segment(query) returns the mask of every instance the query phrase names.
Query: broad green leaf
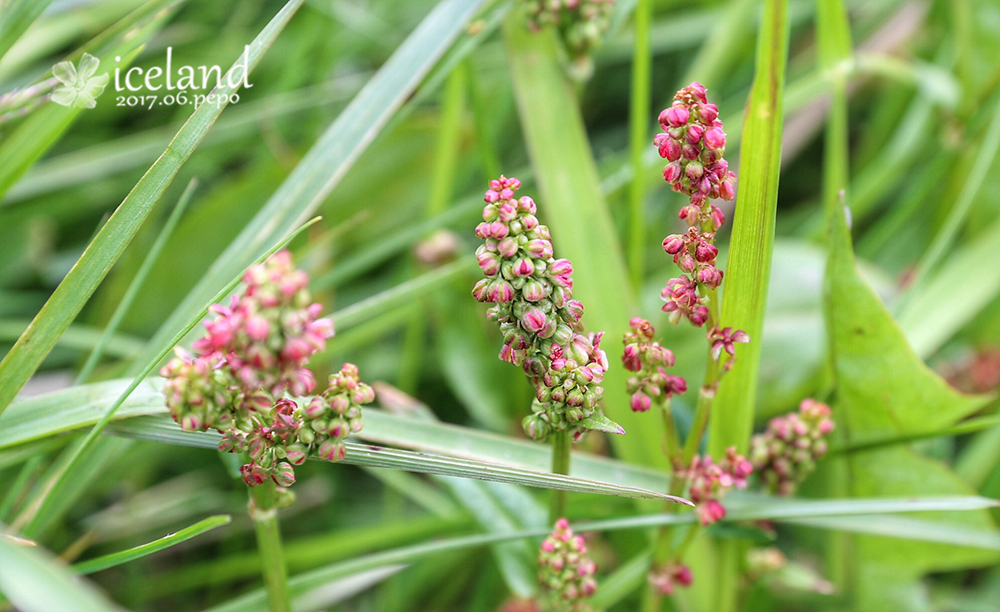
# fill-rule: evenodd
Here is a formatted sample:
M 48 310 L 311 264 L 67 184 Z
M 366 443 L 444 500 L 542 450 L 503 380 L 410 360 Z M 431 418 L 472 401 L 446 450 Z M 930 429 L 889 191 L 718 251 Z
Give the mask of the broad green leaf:
M 539 217 L 551 227 L 556 255 L 573 261 L 574 294 L 585 306 L 584 322 L 588 331 L 606 333 L 602 347 L 613 364 L 619 363 L 624 349 L 620 341 L 636 308 L 623 253 L 608 207 L 601 192 L 600 181 L 576 97 L 559 60 L 557 39 L 551 28 L 536 32 L 527 31 L 520 12 L 514 10 L 503 27 L 511 76 L 517 99 L 522 129 L 540 190 L 540 194 L 531 194 L 538 201 Z M 659 433 L 643 415 L 631 411 L 628 405 L 624 369 L 614 366 L 605 374 L 604 412 L 631 433 L 627 436 L 613 438 L 612 443 L 622 458 L 633 463 L 664 466 L 667 462 L 660 452 Z
M 784 114 L 785 80 L 789 32 L 787 0 L 766 0 L 758 40 L 755 75 L 745 115 L 740 153 L 740 175 L 737 194 L 738 204 L 733 220 L 719 325 L 745 331 L 752 341 L 737 348 L 734 368 L 722 379 L 710 418 L 709 453 L 719 457 L 729 445 L 745 450 L 752 431 L 765 309 L 774 238 Z
M 171 336 L 224 281 L 246 267 L 257 253 L 309 217 L 326 198 L 361 154 L 370 144 L 477 12 L 486 0 L 445 0 L 437 5 L 320 137 L 276 192 L 216 261 L 153 337 L 151 345 L 158 346 Z M 151 349 L 140 357 L 139 362 L 144 362 L 153 354 Z
M 228 515 L 221 515 L 208 518 L 181 530 L 149 543 L 126 550 L 102 556 L 75 564 L 72 568 L 81 574 L 88 574 L 119 565 L 141 558 L 183 542 L 216 528 L 230 523 L 232 518 Z
M 119 612 L 125 610 L 112 602 L 93 585 L 77 577 L 75 573 L 42 549 L 15 544 L 6 538 L 0 536 L 0 590 L 21 612 Z
M 49 299 L 22 336 L 0 364 L 0 415 L 36 369 L 115 263 L 182 165 L 191 154 L 227 104 L 202 104 L 195 111 L 173 139 L 165 152 L 152 166 L 123 201 Z M 226 98 L 237 91 L 242 80 L 237 78 L 237 85 L 233 86 L 229 77 L 254 68 L 303 0 L 290 0 L 250 44 L 246 69 L 238 61 L 228 72 L 218 93 Z M 155 341 L 150 344 L 157 349 L 164 343 Z
M 837 389 L 835 417 L 845 444 L 865 443 L 891 436 L 929 432 L 947 427 L 982 407 L 990 398 L 961 395 L 927 367 L 907 344 L 906 338 L 878 296 L 857 271 L 845 214 L 837 209 L 829 215 L 830 250 L 825 283 L 827 324 Z M 923 573 L 996 563 L 998 555 L 967 547 L 894 541 L 891 545 L 878 536 L 857 537 L 851 562 L 859 596 L 870 605 L 889 609 L 903 604 L 900 598 Z M 973 492 L 943 464 L 902 447 L 887 448 L 849 455 L 850 493 L 858 497 L 957 494 Z M 996 528 L 988 514 L 981 511 L 946 516 L 933 514 L 926 515 L 957 528 L 996 533 Z

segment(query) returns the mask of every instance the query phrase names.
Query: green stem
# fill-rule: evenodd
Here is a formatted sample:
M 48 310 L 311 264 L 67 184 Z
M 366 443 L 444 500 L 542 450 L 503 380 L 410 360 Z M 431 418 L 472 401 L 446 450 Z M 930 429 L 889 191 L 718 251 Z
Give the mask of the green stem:
M 706 384 L 700 389 L 693 424 L 685 443 L 682 461 L 683 466 L 689 465 L 699 448 L 710 419 L 712 408 L 716 393 L 714 377 L 712 381 L 706 379 Z M 715 370 L 715 363 L 711 362 L 710 371 Z
M 678 468 L 681 460 L 681 449 L 675 425 L 672 414 L 671 399 L 667 398 L 661 403 L 661 414 L 664 426 L 664 450 L 669 459 L 674 469 Z
M 552 457 L 552 472 L 556 474 L 570 475 L 571 452 L 572 446 L 570 431 L 555 432 L 552 437 L 553 452 Z M 552 490 L 552 502 L 550 510 L 550 523 L 554 523 L 558 519 L 566 516 L 566 512 L 568 500 L 568 491 Z
M 629 197 L 630 223 L 629 244 L 629 268 L 632 284 L 638 290 L 641 285 L 644 274 L 644 251 L 646 243 L 646 227 L 643 209 L 645 190 L 643 164 L 642 160 L 644 152 L 649 145 L 649 119 L 651 104 L 651 59 L 650 42 L 651 0 L 638 0 L 634 15 L 635 44 L 632 69 L 630 120 L 630 161 L 633 173 Z
M 267 588 L 271 612 L 290 612 L 291 608 L 286 567 L 276 506 L 276 486 L 271 480 L 250 489 L 250 499 L 249 512 L 254 524 L 264 577 Z

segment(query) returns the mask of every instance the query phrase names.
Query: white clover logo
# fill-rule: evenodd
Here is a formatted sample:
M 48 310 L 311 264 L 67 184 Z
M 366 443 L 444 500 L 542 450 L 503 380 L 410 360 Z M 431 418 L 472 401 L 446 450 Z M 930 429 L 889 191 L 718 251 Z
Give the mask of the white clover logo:
M 76 67 L 69 61 L 60 62 L 53 67 L 53 75 L 64 85 L 54 90 L 52 100 L 58 104 L 69 107 L 84 108 L 94 108 L 96 104 L 96 98 L 102 94 L 109 80 L 109 75 L 105 73 L 99 76 L 93 76 L 99 65 L 99 59 L 85 52 Z

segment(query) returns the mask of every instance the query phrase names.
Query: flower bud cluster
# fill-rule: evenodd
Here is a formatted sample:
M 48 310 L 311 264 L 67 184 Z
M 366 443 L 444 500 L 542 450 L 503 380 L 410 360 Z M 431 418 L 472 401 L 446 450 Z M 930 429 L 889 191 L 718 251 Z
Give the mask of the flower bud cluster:
M 664 132 L 655 136 L 654 143 L 658 148 L 659 154 L 669 162 L 663 171 L 664 178 L 676 191 L 689 196 L 693 205 L 700 207 L 707 203 L 708 198 L 735 199 L 734 184 L 735 176 L 728 168 L 728 164 L 724 158 L 726 137 L 717 106 L 707 101 L 705 88 L 699 82 L 694 82 L 676 93 L 672 106 L 662 111 L 659 116 L 659 123 Z M 710 221 L 714 208 L 706 208 L 699 212 L 699 217 L 705 216 L 704 221 Z
M 554 531 L 542 542 L 538 563 L 540 568 L 539 580 L 545 592 L 542 598 L 543 609 L 553 612 L 559 611 L 582 612 L 592 609 L 583 601 L 597 592 L 597 584 L 594 576 L 597 570 L 596 564 L 587 555 L 587 547 L 583 537 L 575 534 L 565 518 L 559 518 L 555 525 Z
M 297 415 L 302 424 L 297 436 L 297 441 L 301 446 L 302 458 L 314 454 L 325 460 L 333 462 L 342 460 L 346 453 L 344 442 L 349 435 L 360 432 L 363 425 L 361 407 L 374 401 L 375 396 L 374 391 L 370 386 L 360 381 L 359 370 L 354 364 L 346 363 L 342 367 L 340 372 L 330 376 L 327 390 L 320 396 L 314 397 L 307 402 Z
M 177 356 L 161 369 L 167 405 L 173 418 L 186 431 L 217 429 L 223 436 L 218 448 L 222 452 L 247 453 L 251 461 L 240 469 L 247 485 L 256 486 L 271 478 L 280 488 L 295 483 L 294 466 L 302 464 L 311 453 L 334 462 L 344 457 L 343 439 L 361 428 L 360 406 L 375 399 L 372 389 L 359 381 L 357 367 L 347 363 L 339 373 L 330 377 L 328 390 L 300 407 L 293 399 L 279 397 L 283 394 L 305 395 L 315 388 L 314 376 L 307 366 L 311 355 L 325 347 L 326 339 L 333 335 L 332 321 L 318 317 L 322 305 L 310 302 L 307 275 L 293 266 L 289 252 L 283 250 L 264 263 L 250 267 L 244 276 L 245 292 L 231 298 L 230 307 L 212 306 L 216 318 L 205 323 L 207 334 L 193 344 L 197 356 L 176 348 Z
M 175 347 L 176 357 L 168 362 L 159 373 L 166 379 L 163 391 L 172 416 L 185 433 L 210 429 L 224 430 L 232 424 L 233 416 L 230 410 L 233 400 L 226 374 L 217 368 L 221 360 L 217 356 L 206 358 L 195 357 L 179 347 Z
M 726 511 L 721 501 L 727 491 L 734 487 L 741 489 L 746 487 L 748 477 L 753 471 L 753 467 L 749 460 L 737 453 L 735 447 L 730 447 L 721 461 L 717 463 L 709 456 L 695 456 L 688 468 L 675 476 L 688 479 L 689 483 L 688 496 L 696 505 L 701 525 L 713 524 L 725 517 Z
M 615 0 L 522 0 L 528 14 L 529 27 L 536 30 L 546 26 L 553 26 L 558 28 L 567 47 L 575 56 L 583 56 L 599 44 L 602 36 L 610 26 Z
M 294 268 L 289 251 L 280 251 L 263 263 L 249 268 L 243 278 L 246 288 L 242 295 L 232 297 L 230 306 L 214 305 L 210 309 L 218 316 L 213 320 L 204 322 L 208 333 L 192 345 L 201 357 L 220 355 L 233 378 L 245 389 L 262 390 L 276 397 L 287 391 L 296 396 L 304 395 L 315 389 L 315 380 L 307 365 L 311 356 L 325 347 L 327 338 L 333 336 L 333 324 L 329 319 L 317 318 L 322 309 L 320 303 L 311 303 L 306 272 Z
M 485 242 L 476 251 L 477 260 L 486 277 L 478 282 L 472 292 L 478 301 L 494 304 L 487 314 L 498 323 L 505 340 L 499 355 L 501 360 L 522 367 L 536 387 L 536 400 L 532 414 L 524 422 L 526 432 L 535 439 L 543 439 L 552 431 L 560 431 L 591 415 L 603 392 L 599 385 L 608 366 L 606 355 L 599 349 L 600 335 L 582 336 L 583 304 L 573 298 L 572 264 L 567 259 L 555 259 L 549 228 L 538 221 L 536 204 L 530 196 L 514 197 L 521 184 L 518 179 L 502 177 L 492 181 L 484 197 L 483 222 L 476 227 L 476 235 Z
M 634 412 L 647 412 L 652 405 L 654 399 L 659 403 L 671 398 L 674 393 L 683 394 L 687 389 L 687 384 L 684 378 L 667 374 L 664 368 L 674 366 L 675 360 L 672 351 L 660 345 L 658 341 L 653 341 L 655 330 L 649 322 L 641 318 L 637 317 L 630 320 L 630 331 L 624 335 L 623 342 L 625 346 L 622 361 L 627 370 L 637 374 L 627 379 L 627 390 L 630 395 L 630 406 Z
M 754 436 L 751 443 L 750 458 L 756 470 L 771 491 L 780 495 L 789 495 L 815 468 L 815 462 L 827 452 L 826 437 L 836 426 L 831 418 L 831 409 L 825 404 L 807 397 L 800 405 L 799 411 L 772 419 L 765 432 Z
M 689 587 L 693 582 L 693 575 L 691 569 L 686 565 L 678 561 L 673 561 L 665 564 L 660 567 L 653 570 L 647 575 L 647 579 L 654 588 L 663 595 L 672 595 L 676 586 Z
M 552 343 L 548 359 L 548 368 L 536 386 L 536 394 L 532 404 L 532 413 L 523 420 L 522 425 L 527 434 L 534 439 L 543 441 L 550 431 L 565 431 L 595 413 L 605 390 L 600 385 L 609 366 L 606 353 L 599 347 L 603 332 L 584 335 L 575 333 L 565 348 L 556 343 Z

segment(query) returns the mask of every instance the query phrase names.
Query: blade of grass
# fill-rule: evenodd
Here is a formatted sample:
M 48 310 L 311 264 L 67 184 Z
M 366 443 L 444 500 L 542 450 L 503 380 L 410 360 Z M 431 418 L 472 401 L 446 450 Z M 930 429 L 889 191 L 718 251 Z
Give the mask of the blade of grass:
M 411 563 L 434 554 L 483 546 L 521 538 L 539 538 L 548 534 L 548 527 L 514 533 L 465 536 L 415 545 L 369 555 L 338 563 L 293 577 L 289 583 L 293 595 L 352 574 L 394 564 Z M 974 497 L 917 500 L 862 499 L 829 501 L 788 500 L 771 498 L 771 503 L 785 508 L 782 512 L 773 512 L 775 519 L 783 521 L 811 517 L 855 515 L 864 516 L 876 513 L 909 512 L 936 510 L 964 510 L 995 507 L 998 501 Z M 669 524 L 687 524 L 697 520 L 693 514 L 659 514 L 573 524 L 576 532 L 605 531 L 654 527 Z M 212 612 L 266 612 L 265 596 L 263 590 L 256 590 L 207 611 Z M 725 520 L 755 520 L 765 518 L 760 506 L 747 504 L 744 509 L 733 509 Z M 838 529 L 850 529 L 854 526 L 864 526 L 857 520 L 838 525 Z M 911 536 L 918 536 L 929 532 L 913 530 Z M 739 495 L 731 497 L 734 503 Z M 986 545 L 992 546 L 992 542 L 984 541 Z
M 848 130 L 848 80 L 836 67 L 851 63 L 852 52 L 850 27 L 846 8 L 841 0 L 821 1 L 817 3 L 817 31 L 819 50 L 819 68 L 830 76 L 831 82 L 830 103 L 824 138 L 822 201 L 824 227 L 830 227 L 834 216 L 840 214 L 850 178 Z M 826 552 L 826 561 L 830 569 L 832 578 L 843 587 L 847 580 L 846 565 L 851 553 L 852 542 L 840 533 L 834 533 L 829 537 Z M 827 495 L 846 496 L 850 493 L 848 465 L 838 460 L 830 465 L 831 477 L 827 486 Z M 826 368 L 831 372 L 835 371 L 833 351 L 828 352 Z
M 115 334 L 121 322 L 146 279 L 161 250 L 166 243 L 184 212 L 197 186 L 197 179 L 192 179 L 189 183 L 160 233 L 149 250 L 144 260 L 107 324 L 103 333 L 75 379 L 74 384 L 82 384 L 88 380 L 99 362 L 111 337 Z
M 433 423 L 389 414 L 378 409 L 366 409 L 365 426 L 359 436 L 368 442 L 540 471 L 549 468 L 551 453 L 547 447 L 480 430 L 443 423 Z M 17 402 L 0 420 L 5 436 L 0 441 L 0 449 L 12 447 L 95 424 L 100 417 L 102 408 L 119 396 L 131 381 L 120 379 L 77 387 Z M 150 439 L 182 445 L 185 436 L 170 419 L 163 416 L 167 411 L 160 389 L 163 381 L 156 379 L 144 381 L 114 415 L 120 425 L 113 428 L 114 432 L 125 435 L 132 433 L 161 434 L 167 437 Z M 573 457 L 572 475 L 592 480 L 620 483 L 639 488 L 666 491 L 670 480 L 669 473 L 578 452 Z M 158 415 L 151 421 L 144 421 L 135 417 Z
M 23 533 L 33 533 L 37 526 L 48 520 L 48 516 L 59 488 L 65 484 L 67 476 L 82 462 L 103 431 L 112 420 L 116 412 L 149 374 L 155 369 L 157 365 L 187 333 L 195 327 L 208 312 L 210 307 L 224 299 L 242 280 L 242 274 L 238 274 L 227 283 L 173 338 L 159 348 L 159 352 L 149 361 L 145 363 L 143 369 L 136 375 L 128 386 L 106 410 L 80 443 L 67 450 L 60 462 L 60 467 L 32 503 L 32 507 L 18 519 L 22 521 L 24 516 L 30 516 Z M 294 237 L 319 220 L 316 218 L 299 228 L 270 249 L 256 261 L 261 262 L 288 244 Z
M 927 273 L 935 270 L 954 242 L 991 167 L 1000 147 L 1000 95 L 992 114 L 992 120 L 980 146 L 979 151 L 958 197 L 948 214 L 944 224 L 937 233 L 924 255 L 918 263 L 914 271 L 914 280 L 898 305 L 897 310 L 902 317 L 911 306 L 915 295 L 919 294 L 927 283 Z
M 22 336 L 0 364 L 0 415 L 36 369 L 115 263 L 182 165 L 191 154 L 227 104 L 204 104 L 197 108 L 177 134 L 161 157 L 155 162 L 123 201 L 54 292 Z M 304 0 L 290 0 L 249 45 L 246 70 L 251 71 Z M 241 78 L 234 87 L 230 77 L 244 77 L 238 60 L 227 73 L 218 95 L 227 98 L 240 88 Z M 152 346 L 159 347 L 164 342 L 153 340 Z
M 719 326 L 746 331 L 752 342 L 737 349 L 735 364 L 722 380 L 709 419 L 710 425 L 708 449 L 711 456 L 720 457 L 730 445 L 745 453 L 752 431 L 761 352 L 761 344 L 774 238 L 784 116 L 785 74 L 788 51 L 789 29 L 787 0 L 765 0 L 758 42 L 755 74 L 745 115 L 740 155 L 740 176 L 737 206 L 734 217 Z M 720 541 L 716 577 L 718 581 L 715 608 L 723 612 L 736 611 L 739 591 L 738 559 L 741 543 L 737 540 Z
M 135 168 L 146 166 L 157 159 L 176 133 L 178 126 L 170 125 L 123 136 L 114 140 L 105 141 L 43 160 L 33 166 L 6 194 L 0 207 L 40 195 L 110 176 Z M 350 74 L 319 85 L 307 87 L 266 97 L 260 100 L 241 102 L 230 110 L 215 123 L 203 142 L 202 147 L 221 144 L 255 132 L 262 122 L 320 106 L 334 104 L 342 101 L 359 88 L 358 82 L 364 74 Z
M 379 446 L 346 442 L 347 455 L 342 463 L 375 468 L 399 469 L 414 472 L 506 483 L 554 490 L 605 495 L 638 499 L 653 499 L 688 505 L 692 504 L 687 500 L 636 487 L 532 470 L 522 467 L 408 451 Z M 142 419 L 133 419 L 115 426 L 110 430 L 115 434 L 166 443 L 205 448 L 217 448 L 220 436 L 207 432 L 186 434 L 167 419 Z
M 85 612 L 123 612 L 124 608 L 113 603 L 89 582 L 82 581 L 68 568 L 42 549 L 17 545 L 0 536 L 0 590 L 21 612 L 45 612 L 62 611 Z
M 1000 535 L 980 530 L 965 528 L 940 522 L 887 515 L 860 515 L 849 517 L 828 517 L 785 519 L 787 523 L 838 531 L 844 531 L 897 538 L 981 548 L 1000 551 Z
M 599 177 L 576 97 L 559 60 L 558 43 L 551 28 L 537 32 L 528 31 L 519 12 L 513 11 L 504 25 L 504 40 L 523 133 L 540 189 L 539 214 L 552 230 L 557 254 L 573 262 L 575 295 L 586 307 L 584 321 L 589 331 L 606 331 L 608 339 L 621 338 L 635 309 L 627 266 L 609 210 L 601 192 Z M 612 444 L 622 458 L 630 462 L 648 465 L 666 465 L 660 452 L 658 432 L 653 428 L 643 426 L 643 418 L 628 407 L 623 368 L 611 368 L 604 377 L 604 410 L 611 419 L 621 424 L 631 435 L 614 437 Z M 609 342 L 603 346 L 611 362 L 618 362 L 623 350 L 620 343 Z
M 0 4 L 0 60 L 10 48 L 45 9 L 50 4 L 51 0 L 3 0 Z
M 734 367 L 722 380 L 710 419 L 709 453 L 721 457 L 726 448 L 734 445 L 741 451 L 746 449 L 752 428 L 765 306 L 772 256 L 781 152 L 785 72 L 789 34 L 787 0 L 767 0 L 758 41 L 757 66 L 744 124 L 744 136 L 740 153 L 740 176 L 738 198 L 727 266 L 720 326 L 743 330 L 750 335 L 751 343 L 739 347 Z
M 414 90 L 483 4 L 486 0 L 445 0 L 436 6 L 322 135 L 262 209 L 240 233 L 154 335 L 151 345 L 157 346 L 174 333 L 211 294 L 213 289 L 247 265 L 252 255 L 312 214 Z M 152 350 L 141 355 L 137 363 L 142 363 L 150 357 Z
M 228 515 L 219 515 L 211 517 L 152 542 L 125 550 L 109 554 L 75 564 L 72 568 L 82 575 L 89 574 L 113 567 L 139 559 L 181 543 L 216 528 L 230 523 L 232 518 Z
M 645 189 L 645 174 L 642 167 L 642 156 L 649 143 L 648 137 L 651 120 L 651 73 L 650 26 L 652 11 L 652 0 L 639 0 L 634 13 L 635 44 L 632 63 L 629 124 L 629 148 L 633 174 L 629 194 L 630 227 L 628 252 L 630 277 L 633 289 L 639 291 L 644 277 L 644 255 L 646 248 L 647 226 L 644 213 Z
M 88 325 L 72 323 L 56 341 L 55 346 L 83 351 L 92 350 L 101 340 L 104 334 L 103 330 Z M 120 358 L 125 358 L 135 354 L 145 346 L 145 341 L 141 338 L 120 333 L 116 333 L 108 338 L 105 344 L 105 351 L 110 355 Z M 15 343 L 30 325 L 32 321 L 24 320 L 0 320 L 0 341 Z
M 375 318 L 400 306 L 412 305 L 414 301 L 430 295 L 435 291 L 456 279 L 469 275 L 472 270 L 476 269 L 475 262 L 467 258 L 463 258 L 420 275 L 392 288 L 365 299 L 330 315 L 338 329 L 352 327 Z

